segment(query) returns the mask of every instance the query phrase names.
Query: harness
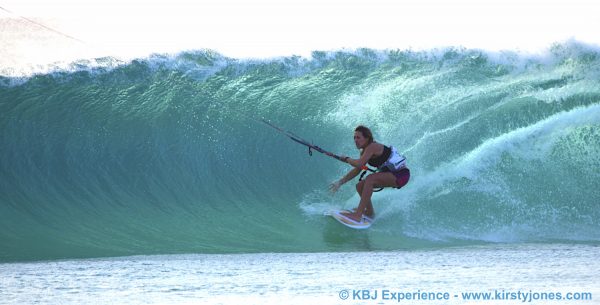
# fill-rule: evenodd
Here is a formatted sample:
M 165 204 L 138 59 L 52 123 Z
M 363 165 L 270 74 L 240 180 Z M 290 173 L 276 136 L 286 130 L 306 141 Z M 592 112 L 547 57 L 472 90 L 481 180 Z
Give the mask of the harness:
M 400 170 L 406 167 L 406 157 L 398 153 L 396 149 L 393 147 L 389 147 L 391 148 L 391 152 L 390 157 L 377 169 L 381 172 L 395 172 Z
M 374 172 L 394 172 L 399 171 L 406 167 L 406 157 L 398 153 L 394 146 L 390 147 L 391 151 L 389 158 L 380 166 L 376 170 L 368 169 L 369 171 Z M 367 170 L 364 170 L 359 177 L 359 181 L 361 181 L 367 173 Z M 382 188 L 374 189 L 373 192 L 378 192 L 383 190 L 383 186 Z

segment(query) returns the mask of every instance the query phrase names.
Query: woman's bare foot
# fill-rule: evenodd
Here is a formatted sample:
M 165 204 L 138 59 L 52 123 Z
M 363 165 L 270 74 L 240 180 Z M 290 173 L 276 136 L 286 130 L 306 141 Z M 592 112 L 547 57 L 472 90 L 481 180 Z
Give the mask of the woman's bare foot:
M 374 216 L 374 211 L 372 210 L 365 210 L 364 214 L 363 212 L 363 216 L 364 216 L 368 217 L 372 219 Z M 356 208 L 355 208 L 351 210 L 355 215 L 356 213 Z
M 343 212 L 341 214 L 344 216 L 357 222 L 361 222 L 362 220 L 361 214 L 360 216 L 359 213 L 355 212 L 351 213 Z

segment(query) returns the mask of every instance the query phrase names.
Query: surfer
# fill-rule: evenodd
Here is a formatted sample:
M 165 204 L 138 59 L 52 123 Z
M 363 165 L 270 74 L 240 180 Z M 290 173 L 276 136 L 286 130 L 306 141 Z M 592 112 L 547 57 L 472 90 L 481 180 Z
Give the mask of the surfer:
M 356 184 L 356 189 L 361 199 L 358 206 L 353 213 L 343 213 L 343 215 L 358 222 L 362 220 L 363 215 L 373 217 L 374 211 L 371 199 L 374 188 L 389 187 L 401 188 L 407 183 L 410 177 L 410 172 L 406 165 L 405 157 L 401 155 L 392 147 L 381 144 L 374 141 L 372 133 L 370 129 L 361 125 L 354 130 L 354 141 L 356 146 L 360 151 L 360 155 L 359 159 L 353 159 L 346 156 L 341 157 L 341 160 L 355 167 L 347 173 L 344 177 L 330 185 L 330 190 L 335 193 L 340 186 L 356 177 L 367 163 L 372 166 L 378 168 L 378 172 L 367 176 L 365 179 Z

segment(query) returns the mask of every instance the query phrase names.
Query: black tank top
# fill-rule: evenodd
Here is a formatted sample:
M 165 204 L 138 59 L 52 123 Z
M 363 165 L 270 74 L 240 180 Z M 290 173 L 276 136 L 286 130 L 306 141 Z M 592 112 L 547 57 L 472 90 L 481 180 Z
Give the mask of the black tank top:
M 369 159 L 368 164 L 374 167 L 378 168 L 386 162 L 389 158 L 391 154 L 391 148 L 387 146 L 384 145 L 384 149 L 382 154 L 380 156 Z

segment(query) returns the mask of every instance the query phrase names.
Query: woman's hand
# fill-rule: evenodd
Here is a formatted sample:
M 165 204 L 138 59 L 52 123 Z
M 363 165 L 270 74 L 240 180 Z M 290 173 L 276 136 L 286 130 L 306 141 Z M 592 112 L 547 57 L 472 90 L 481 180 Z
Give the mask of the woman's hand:
M 331 193 L 335 193 L 339 189 L 342 184 L 339 180 L 335 182 L 330 184 L 329 189 Z

